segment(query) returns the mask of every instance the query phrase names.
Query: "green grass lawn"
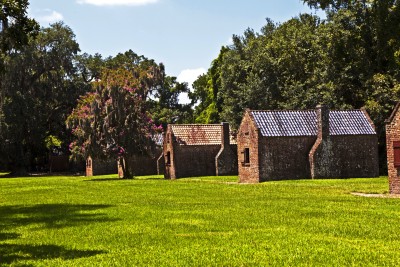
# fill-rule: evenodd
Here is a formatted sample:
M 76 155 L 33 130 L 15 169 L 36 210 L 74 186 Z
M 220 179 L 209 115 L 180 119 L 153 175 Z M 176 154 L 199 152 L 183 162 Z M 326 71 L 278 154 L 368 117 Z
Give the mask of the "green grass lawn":
M 134 180 L 121 180 L 112 175 L 93 178 L 81 177 L 0 178 L 0 266 L 257 266 L 400 266 L 400 199 L 390 198 L 369 198 L 351 195 L 351 192 L 386 193 L 388 185 L 386 177 L 373 179 L 317 180 L 280 181 L 251 185 L 236 184 L 237 177 L 206 177 L 167 181 L 158 176 L 138 178 Z

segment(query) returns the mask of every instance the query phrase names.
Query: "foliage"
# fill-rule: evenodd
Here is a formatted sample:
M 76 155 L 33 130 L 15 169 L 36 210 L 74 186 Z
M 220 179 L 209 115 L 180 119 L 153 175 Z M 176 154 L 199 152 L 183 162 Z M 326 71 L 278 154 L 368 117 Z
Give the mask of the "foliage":
M 27 11 L 29 3 L 28 0 L 1 0 L 0 3 L 0 54 L 9 52 L 13 49 L 17 49 L 28 43 L 29 36 L 39 30 L 39 27 L 36 21 L 27 17 Z
M 220 113 L 222 112 L 220 92 L 221 84 L 221 66 L 224 54 L 229 50 L 225 47 L 222 47 L 218 58 L 213 61 L 207 73 L 200 76 L 197 79 L 193 84 L 193 92 L 189 92 L 189 97 L 192 101 L 191 105 L 195 105 L 194 111 L 195 123 L 203 123 L 207 124 L 220 122 Z
M 146 108 L 146 98 L 152 89 L 162 84 L 164 76 L 162 65 L 150 64 L 144 57 L 137 61 L 118 69 L 103 69 L 100 80 L 93 83 L 93 90 L 80 98 L 79 103 L 68 118 L 67 122 L 76 140 L 70 144 L 70 149 L 74 157 L 82 157 L 95 156 L 99 158 L 110 158 L 119 159 L 124 173 L 124 179 L 132 177 L 126 158 L 133 155 L 149 153 L 154 145 L 152 137 L 157 129 Z
M 384 120 L 388 118 L 395 104 L 400 98 L 399 86 L 400 76 L 399 68 L 400 42 L 400 8 L 396 0 L 370 0 L 342 1 L 330 0 L 324 1 L 304 0 L 310 7 L 324 9 L 327 15 L 325 20 L 313 15 L 302 14 L 278 25 L 268 19 L 260 34 L 248 28 L 242 36 L 233 35 L 233 44 L 223 49 L 218 58 L 218 92 L 216 98 L 212 93 L 213 87 L 209 73 L 197 80 L 193 99 L 199 102 L 195 110 L 196 121 L 209 122 L 208 116 L 213 116 L 213 110 L 217 110 L 216 117 L 231 124 L 233 128 L 238 128 L 245 109 L 313 109 L 318 104 L 323 103 L 334 109 L 359 108 L 366 106 L 378 130 L 381 159 L 381 169 L 385 170 L 385 151 Z
M 46 138 L 53 136 L 61 140 L 69 140 L 65 130 L 65 120 L 67 115 L 72 109 L 77 99 L 87 88 L 80 77 L 74 64 L 75 57 L 79 50 L 79 46 L 75 40 L 75 36 L 70 28 L 61 23 L 56 23 L 47 28 L 42 28 L 36 37 L 29 39 L 29 44 L 23 47 L 18 51 L 14 50 L 9 53 L 0 87 L 3 97 L 0 107 L 0 138 L 1 142 L 0 151 L 0 163 L 2 163 L 15 173 L 24 172 L 44 162 L 46 153 Z
M 188 93 L 189 89 L 186 83 L 178 83 L 176 77 L 166 76 L 163 82 L 162 86 L 157 87 L 155 91 L 153 91 L 147 102 L 148 109 L 151 114 L 156 124 L 162 124 L 165 129 L 167 124 L 172 123 L 188 123 L 192 122 L 192 110 L 190 104 L 183 104 L 179 103 L 179 95 L 183 93 Z
M 50 135 L 45 138 L 45 144 L 47 149 L 50 149 L 54 147 L 61 147 L 62 143 L 62 141 L 55 136 L 51 135 Z
M 350 195 L 352 191 L 382 193 L 387 190 L 387 178 L 331 180 L 306 180 L 271 182 L 255 185 L 234 184 L 238 177 L 203 177 L 177 180 L 173 182 L 157 177 L 139 177 L 135 180 L 122 180 L 114 176 L 102 176 L 89 179 L 85 177 L 44 177 L 9 179 L 0 179 L 0 260 L 0 266 L 194 266 L 347 266 L 363 266 L 367 263 L 373 266 L 398 266 L 400 262 L 397 249 L 400 245 L 398 231 L 399 199 L 367 198 Z

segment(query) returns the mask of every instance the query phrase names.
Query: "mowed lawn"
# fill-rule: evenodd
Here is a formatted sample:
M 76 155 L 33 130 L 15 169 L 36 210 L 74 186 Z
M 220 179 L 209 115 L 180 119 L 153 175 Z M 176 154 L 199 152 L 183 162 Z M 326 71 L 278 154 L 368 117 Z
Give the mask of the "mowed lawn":
M 386 177 L 365 179 L 277 181 L 253 185 L 236 184 L 237 177 L 205 177 L 167 181 L 158 176 L 138 178 L 134 180 L 122 180 L 112 176 L 93 177 L 52 177 L 0 178 L 0 266 L 257 266 L 400 266 L 400 198 L 373 198 L 354 196 L 350 192 L 386 193 L 388 186 Z

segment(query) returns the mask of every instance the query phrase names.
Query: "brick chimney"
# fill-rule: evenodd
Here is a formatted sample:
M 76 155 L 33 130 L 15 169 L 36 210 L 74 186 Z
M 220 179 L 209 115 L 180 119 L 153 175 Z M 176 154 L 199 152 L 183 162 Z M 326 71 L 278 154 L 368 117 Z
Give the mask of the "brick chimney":
M 325 140 L 329 135 L 329 110 L 327 106 L 321 104 L 316 107 L 317 119 L 318 135 L 318 139 L 320 139 Z
M 221 136 L 221 147 L 224 148 L 228 148 L 230 144 L 230 130 L 229 123 L 226 122 L 222 122 L 221 127 L 222 127 Z
M 234 151 L 230 144 L 230 132 L 229 123 L 223 122 L 221 125 L 221 148 L 219 152 L 215 158 L 216 172 L 216 176 L 225 175 L 230 175 L 237 174 L 237 149 Z

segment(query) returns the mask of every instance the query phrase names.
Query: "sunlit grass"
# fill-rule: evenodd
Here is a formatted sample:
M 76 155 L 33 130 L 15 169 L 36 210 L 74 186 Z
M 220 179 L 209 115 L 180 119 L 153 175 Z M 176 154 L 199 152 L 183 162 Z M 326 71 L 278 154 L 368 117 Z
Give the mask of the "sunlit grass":
M 351 192 L 378 193 L 387 193 L 387 178 L 367 179 L 279 181 L 254 185 L 238 184 L 236 176 L 191 178 L 168 181 L 159 176 L 138 177 L 133 180 L 122 180 L 113 175 L 94 177 L 48 177 L 6 178 L 0 179 L 0 266 L 228 266 L 365 266 L 398 266 L 400 262 L 400 199 L 384 198 L 366 198 L 352 195 Z

